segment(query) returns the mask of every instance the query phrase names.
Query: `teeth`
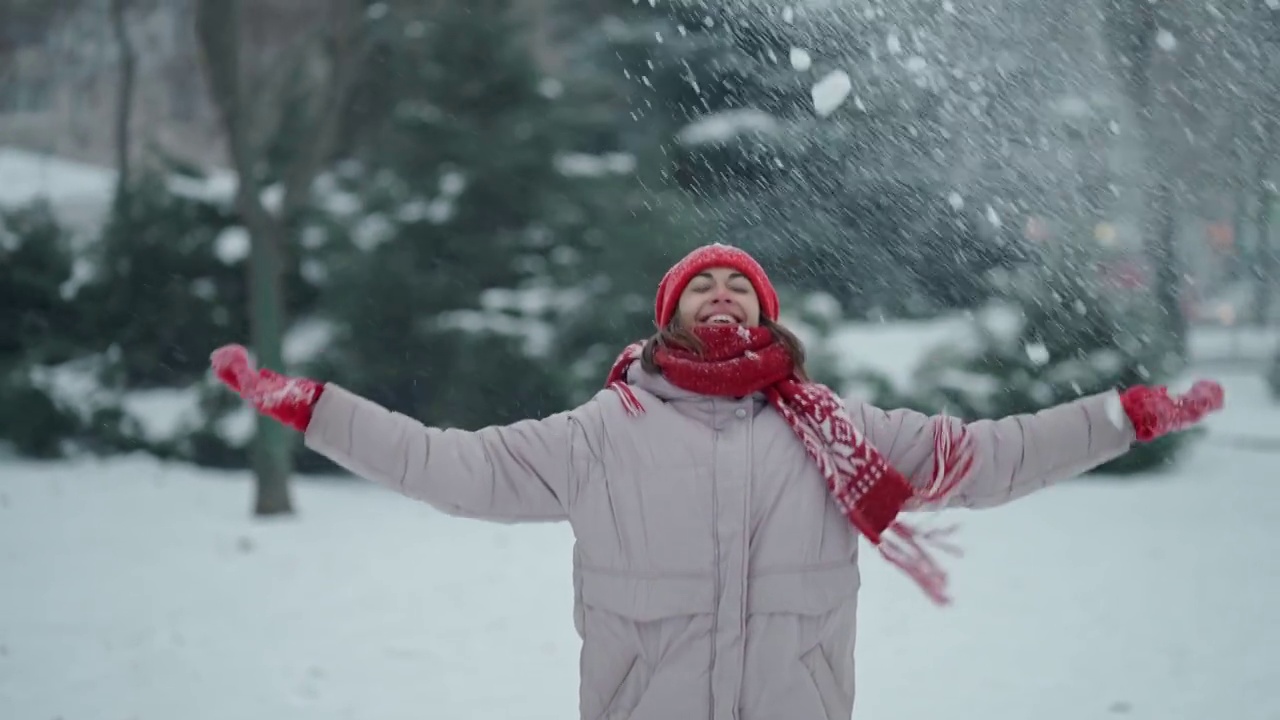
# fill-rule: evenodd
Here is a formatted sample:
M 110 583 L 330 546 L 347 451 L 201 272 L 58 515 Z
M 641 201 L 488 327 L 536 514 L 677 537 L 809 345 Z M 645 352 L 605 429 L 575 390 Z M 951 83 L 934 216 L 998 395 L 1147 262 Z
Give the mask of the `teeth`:
M 720 314 L 708 318 L 707 322 L 713 324 L 737 324 L 737 320 L 730 315 Z

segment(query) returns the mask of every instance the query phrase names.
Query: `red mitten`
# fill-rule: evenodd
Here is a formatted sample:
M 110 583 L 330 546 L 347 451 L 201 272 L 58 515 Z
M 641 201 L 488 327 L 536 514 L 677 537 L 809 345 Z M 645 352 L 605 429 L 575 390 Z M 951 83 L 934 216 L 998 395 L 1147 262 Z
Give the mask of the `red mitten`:
M 1203 380 L 1197 382 L 1185 394 L 1171 397 L 1165 387 L 1136 386 L 1128 389 L 1120 395 L 1121 403 L 1136 432 L 1138 441 L 1148 442 L 1164 435 L 1191 427 L 1210 413 L 1220 410 L 1224 405 L 1224 392 L 1222 386 L 1214 381 Z
M 311 418 L 313 409 L 323 390 L 323 385 L 309 379 L 288 377 L 265 368 L 255 369 L 245 348 L 239 345 L 226 345 L 214 351 L 211 356 L 211 364 L 217 378 L 239 394 L 258 411 L 301 432 L 305 432 Z

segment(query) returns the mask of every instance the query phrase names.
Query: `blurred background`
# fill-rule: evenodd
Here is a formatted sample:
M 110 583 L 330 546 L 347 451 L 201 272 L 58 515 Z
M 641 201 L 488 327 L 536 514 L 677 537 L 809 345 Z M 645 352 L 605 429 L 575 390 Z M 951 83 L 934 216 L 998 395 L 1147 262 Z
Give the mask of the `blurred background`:
M 859 656 L 859 717 L 1103 718 L 1279 719 L 1280 621 L 1269 602 L 1280 588 L 1280 352 L 1276 323 L 1280 254 L 1280 1 L 981 0 L 0 0 L 0 718 L 575 718 L 578 642 L 571 625 L 570 532 L 566 526 L 511 527 L 458 521 L 348 477 L 272 422 L 260 422 L 207 374 L 211 349 L 243 341 L 265 365 L 338 383 L 431 425 L 472 428 L 550 414 L 591 397 L 622 345 L 651 333 L 652 293 L 663 271 L 693 246 L 719 240 L 749 249 L 767 266 L 784 294 L 784 321 L 807 342 L 818 379 L 876 404 L 977 418 L 1027 412 L 1112 387 L 1218 377 L 1227 386 L 1228 408 L 1202 428 L 1143 447 L 1064 487 L 963 520 L 967 558 L 954 562 L 957 608 L 939 613 L 877 562 L 867 562 Z M 919 677 L 939 678 L 936 692 L 918 693 Z

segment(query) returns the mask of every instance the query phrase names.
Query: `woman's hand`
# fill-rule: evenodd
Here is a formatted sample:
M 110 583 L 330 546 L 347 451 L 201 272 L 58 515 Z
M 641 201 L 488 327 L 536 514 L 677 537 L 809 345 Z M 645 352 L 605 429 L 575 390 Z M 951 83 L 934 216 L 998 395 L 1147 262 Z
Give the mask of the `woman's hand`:
M 1185 394 L 1170 396 L 1166 387 L 1135 386 L 1124 391 L 1120 397 L 1124 410 L 1135 430 L 1139 441 L 1148 442 L 1164 435 L 1186 429 L 1198 423 L 1208 414 L 1222 409 L 1224 405 L 1224 390 L 1219 383 L 1207 380 L 1197 381 Z
M 265 368 L 256 370 L 244 346 L 233 344 L 221 347 L 211 354 L 211 365 L 217 378 L 245 399 L 259 412 L 301 432 L 305 432 L 311 418 L 313 408 L 323 391 L 323 385 L 309 379 L 288 377 Z

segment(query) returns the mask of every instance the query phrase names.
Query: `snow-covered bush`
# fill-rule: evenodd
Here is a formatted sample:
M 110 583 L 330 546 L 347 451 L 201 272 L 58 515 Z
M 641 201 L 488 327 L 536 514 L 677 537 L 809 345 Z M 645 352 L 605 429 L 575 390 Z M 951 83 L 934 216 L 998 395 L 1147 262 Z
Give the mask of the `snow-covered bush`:
M 85 453 L 102 455 L 134 451 L 221 467 L 244 467 L 252 425 L 237 398 L 210 382 L 207 353 L 218 344 L 247 339 L 244 249 L 227 239 L 237 225 L 225 198 L 200 196 L 197 179 L 166 183 L 156 175 L 142 175 L 131 190 L 127 205 L 117 205 L 100 233 L 73 235 L 48 206 L 39 202 L 0 214 L 0 443 L 9 452 L 25 457 L 54 458 Z

